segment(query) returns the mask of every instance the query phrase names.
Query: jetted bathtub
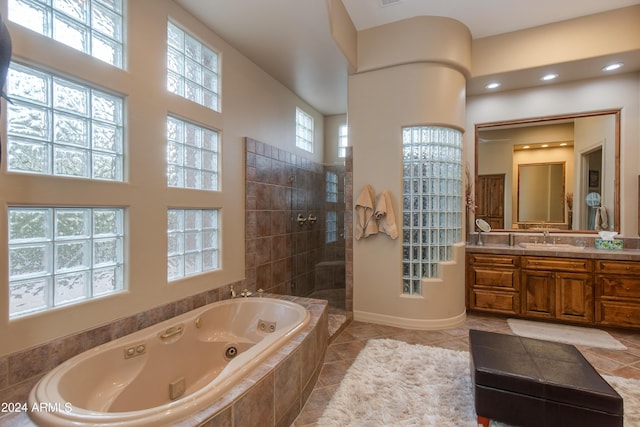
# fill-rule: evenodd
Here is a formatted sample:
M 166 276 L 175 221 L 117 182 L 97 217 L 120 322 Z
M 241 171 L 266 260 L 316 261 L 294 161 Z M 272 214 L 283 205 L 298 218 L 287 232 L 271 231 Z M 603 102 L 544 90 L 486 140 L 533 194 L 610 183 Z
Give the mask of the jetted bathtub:
M 278 298 L 240 298 L 213 303 L 89 350 L 63 363 L 43 377 L 31 390 L 28 405 L 51 409 L 29 413 L 32 419 L 37 425 L 48 426 L 90 425 L 95 426 L 150 426 L 171 425 L 210 405 L 237 382 L 309 323 L 310 313 L 300 305 Z

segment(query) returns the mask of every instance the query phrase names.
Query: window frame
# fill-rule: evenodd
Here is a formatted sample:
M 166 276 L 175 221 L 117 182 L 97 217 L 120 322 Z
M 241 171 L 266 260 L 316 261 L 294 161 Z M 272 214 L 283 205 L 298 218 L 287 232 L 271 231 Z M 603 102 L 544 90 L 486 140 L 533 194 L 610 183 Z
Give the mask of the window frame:
M 299 107 L 296 107 L 296 147 L 309 153 L 314 153 L 314 131 L 315 133 L 314 124 L 314 118 Z

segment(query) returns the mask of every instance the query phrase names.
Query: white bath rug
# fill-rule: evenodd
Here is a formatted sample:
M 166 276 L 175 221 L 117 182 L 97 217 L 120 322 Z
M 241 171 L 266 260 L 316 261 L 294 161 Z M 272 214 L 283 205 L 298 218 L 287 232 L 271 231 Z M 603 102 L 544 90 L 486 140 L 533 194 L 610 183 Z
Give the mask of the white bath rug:
M 510 318 L 506 321 L 514 334 L 525 337 L 560 342 L 569 344 L 602 348 L 620 350 L 625 350 L 628 348 L 605 331 L 593 328 L 565 325 L 534 321 L 530 321 Z
M 318 422 L 316 427 L 392 427 L 477 427 L 477 419 L 474 407 L 469 370 L 469 352 L 451 350 L 414 344 L 388 339 L 370 340 L 349 369 Z M 625 426 L 640 426 L 640 380 L 635 380 L 606 376 L 606 380 L 620 393 L 624 400 Z M 501 423 L 491 424 L 505 426 Z

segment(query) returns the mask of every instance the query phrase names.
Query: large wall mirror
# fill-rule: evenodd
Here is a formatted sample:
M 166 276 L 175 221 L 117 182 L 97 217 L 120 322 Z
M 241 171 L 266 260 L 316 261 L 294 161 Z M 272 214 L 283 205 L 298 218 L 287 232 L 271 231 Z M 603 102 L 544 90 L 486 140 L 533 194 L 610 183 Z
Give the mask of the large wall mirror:
M 620 110 L 601 111 L 559 116 L 477 124 L 475 128 L 475 196 L 476 208 L 475 217 L 483 219 L 491 225 L 492 229 L 517 231 L 543 228 L 569 232 L 595 232 L 599 230 L 614 230 L 619 232 L 620 210 Z

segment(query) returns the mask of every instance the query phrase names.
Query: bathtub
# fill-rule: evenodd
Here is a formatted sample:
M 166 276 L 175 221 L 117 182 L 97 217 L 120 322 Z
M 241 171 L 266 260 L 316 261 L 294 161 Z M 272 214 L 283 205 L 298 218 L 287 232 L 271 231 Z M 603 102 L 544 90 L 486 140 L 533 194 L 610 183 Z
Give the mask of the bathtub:
M 309 323 L 310 315 L 307 309 L 298 304 L 280 299 L 254 297 L 221 301 L 197 309 L 89 350 L 63 363 L 43 377 L 29 393 L 28 408 L 42 408 L 30 411 L 29 416 L 38 426 L 150 426 L 173 425 L 210 405 L 241 380 L 244 376 L 287 342 Z

